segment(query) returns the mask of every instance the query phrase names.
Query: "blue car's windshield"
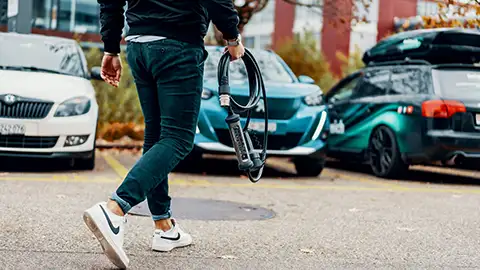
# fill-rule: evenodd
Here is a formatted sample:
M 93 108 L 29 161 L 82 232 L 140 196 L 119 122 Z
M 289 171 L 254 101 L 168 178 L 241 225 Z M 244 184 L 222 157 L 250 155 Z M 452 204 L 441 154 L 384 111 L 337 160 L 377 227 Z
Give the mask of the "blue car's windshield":
M 289 83 L 293 82 L 293 78 L 274 54 L 263 50 L 250 50 L 254 56 L 260 68 L 264 81 L 270 81 L 284 83 Z M 223 53 L 223 49 L 213 48 L 207 48 L 209 55 L 205 63 L 205 67 L 204 78 L 217 78 L 217 70 L 219 61 Z M 230 63 L 229 75 L 231 80 L 248 80 L 247 73 L 243 61 L 235 61 Z

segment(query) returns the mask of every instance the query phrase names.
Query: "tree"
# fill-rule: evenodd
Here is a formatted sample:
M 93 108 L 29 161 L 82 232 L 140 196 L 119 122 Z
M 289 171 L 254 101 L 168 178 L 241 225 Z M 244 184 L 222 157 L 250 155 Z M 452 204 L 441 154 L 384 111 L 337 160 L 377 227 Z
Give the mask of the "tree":
M 395 26 L 395 32 L 417 29 L 425 29 L 449 27 L 478 28 L 480 27 L 480 0 L 436 0 L 438 7 L 438 12 L 435 14 L 418 17 L 396 19 Z
M 373 0 L 343 0 L 350 2 L 353 9 L 353 15 L 349 10 L 344 10 L 337 5 L 337 1 L 313 0 L 276 0 L 279 1 L 284 1 L 292 5 L 318 9 L 319 12 L 326 11 L 331 12 L 330 17 L 339 18 L 336 20 L 329 20 L 329 22 L 335 25 L 342 24 L 347 24 L 349 23 L 354 25 L 360 22 L 368 22 L 367 15 Z M 245 26 L 255 14 L 263 10 L 268 4 L 272 4 L 273 0 L 233 0 L 240 19 L 239 28 L 240 32 L 242 32 Z M 218 44 L 223 44 L 222 34 L 215 28 L 215 38 Z M 322 3 L 327 2 L 328 7 Z M 345 18 L 352 18 L 350 21 Z

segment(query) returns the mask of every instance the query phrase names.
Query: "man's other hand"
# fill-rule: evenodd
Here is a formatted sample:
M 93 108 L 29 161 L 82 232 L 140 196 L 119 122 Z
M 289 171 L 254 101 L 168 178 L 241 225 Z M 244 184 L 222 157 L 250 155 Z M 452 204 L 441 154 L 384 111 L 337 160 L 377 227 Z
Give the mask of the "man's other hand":
M 105 54 L 103 57 L 102 61 L 101 72 L 101 76 L 103 80 L 115 87 L 119 87 L 118 86 L 120 79 L 122 67 L 121 61 L 119 57 L 119 56 Z
M 231 61 L 233 61 L 239 59 L 243 57 L 245 52 L 245 49 L 242 43 L 238 44 L 240 45 L 234 46 L 228 46 L 227 49 L 228 50 L 230 55 L 231 55 Z

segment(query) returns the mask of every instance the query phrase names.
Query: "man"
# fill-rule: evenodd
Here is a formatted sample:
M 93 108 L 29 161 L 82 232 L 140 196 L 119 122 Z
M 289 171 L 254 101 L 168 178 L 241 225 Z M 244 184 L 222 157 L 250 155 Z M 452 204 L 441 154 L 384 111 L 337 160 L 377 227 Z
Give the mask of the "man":
M 126 215 L 131 208 L 146 199 L 154 221 L 155 228 L 153 236 L 152 249 L 156 251 L 169 251 L 175 248 L 189 245 L 193 242 L 191 236 L 183 231 L 172 217 L 168 189 L 168 174 L 192 150 L 200 104 L 203 81 L 204 62 L 207 56 L 204 46 L 204 38 L 211 20 L 222 33 L 233 61 L 240 58 L 245 54 L 238 30 L 239 17 L 231 0 L 98 0 L 100 11 L 101 32 L 105 52 L 102 63 L 102 79 L 116 87 L 119 84 L 122 66 L 119 57 L 121 36 L 124 23 L 124 5 L 128 2 L 126 17 L 129 28 L 127 39 L 127 59 L 133 74 L 145 120 L 145 133 L 143 155 L 127 175 L 123 182 L 107 201 L 98 203 L 84 212 L 84 221 L 97 238 L 110 261 L 120 268 L 127 268 L 129 260 L 123 248 Z

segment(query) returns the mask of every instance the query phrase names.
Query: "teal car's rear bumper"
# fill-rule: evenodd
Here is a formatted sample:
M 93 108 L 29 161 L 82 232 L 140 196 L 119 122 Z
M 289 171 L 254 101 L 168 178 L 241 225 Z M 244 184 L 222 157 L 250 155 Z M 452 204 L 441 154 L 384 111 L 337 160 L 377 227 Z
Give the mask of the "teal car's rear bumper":
M 324 159 L 326 154 L 326 141 L 328 133 L 329 120 L 325 106 L 315 106 L 311 107 L 301 104 L 293 116 L 288 119 L 275 119 L 269 120 L 269 128 L 275 127 L 268 136 L 268 143 L 267 156 L 296 157 L 309 157 L 319 159 Z M 194 151 L 202 153 L 225 154 L 235 154 L 225 120 L 227 113 L 224 109 L 220 107 L 217 99 L 212 98 L 208 100 L 202 100 L 202 104 L 200 112 L 195 140 L 195 147 Z M 252 136 L 252 142 L 256 140 L 258 144 L 255 148 L 261 150 L 260 148 L 263 144 L 263 133 L 258 133 L 258 136 Z M 264 119 L 251 119 L 251 125 L 257 125 L 264 122 Z M 243 127 L 245 124 L 245 120 L 243 117 L 241 121 Z

